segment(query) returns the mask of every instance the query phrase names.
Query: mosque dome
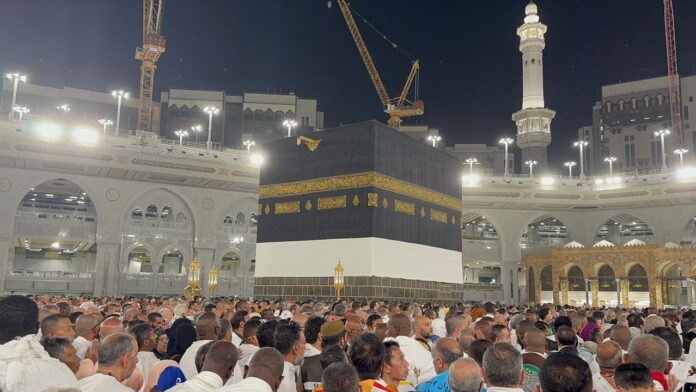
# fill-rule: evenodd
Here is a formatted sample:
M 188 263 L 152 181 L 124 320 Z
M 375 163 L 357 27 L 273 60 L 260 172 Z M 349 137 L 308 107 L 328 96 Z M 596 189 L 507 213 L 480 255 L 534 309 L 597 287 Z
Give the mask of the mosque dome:
M 536 15 L 538 11 L 537 6 L 534 2 L 530 2 L 525 8 L 525 14 L 528 15 Z

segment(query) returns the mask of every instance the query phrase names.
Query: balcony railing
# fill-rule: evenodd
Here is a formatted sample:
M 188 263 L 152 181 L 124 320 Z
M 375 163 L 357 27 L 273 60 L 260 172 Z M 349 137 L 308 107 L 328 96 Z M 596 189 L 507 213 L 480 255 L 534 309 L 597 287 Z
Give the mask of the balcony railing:
M 77 279 L 84 280 L 90 280 L 94 278 L 94 274 L 90 272 L 79 272 L 81 273 L 73 272 L 51 271 L 34 271 L 14 270 L 9 273 L 10 278 L 36 279 L 61 280 L 73 280 Z

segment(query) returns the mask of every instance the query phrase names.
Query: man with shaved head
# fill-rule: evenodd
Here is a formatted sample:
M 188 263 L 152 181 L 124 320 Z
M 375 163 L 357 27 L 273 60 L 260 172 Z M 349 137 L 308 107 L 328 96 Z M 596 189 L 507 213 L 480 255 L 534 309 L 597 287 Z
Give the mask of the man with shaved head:
M 596 358 L 597 363 L 600 369 L 600 373 L 593 375 L 594 390 L 597 392 L 611 392 L 616 390 L 616 385 L 614 375 L 617 366 L 623 363 L 623 350 L 616 342 L 609 340 L 598 345 L 597 349 Z
M 92 314 L 83 314 L 76 319 L 75 324 L 75 331 L 77 335 L 73 342 L 73 346 L 75 347 L 77 356 L 81 359 L 85 359 L 87 351 L 93 346 L 93 342 L 99 337 L 99 320 Z
M 525 347 L 522 351 L 523 365 L 532 365 L 540 369 L 546 357 L 547 345 L 547 341 L 544 332 L 536 328 L 531 328 L 524 333 Z
M 610 339 L 618 344 L 624 352 L 624 353 L 628 351 L 628 349 L 632 336 L 629 327 L 622 325 L 615 325 L 611 330 L 610 335 Z
M 470 358 L 460 358 L 451 364 L 448 373 L 448 383 L 449 389 L 453 392 L 480 392 L 483 382 L 481 374 L 481 370 L 477 362 Z
M 420 384 L 416 387 L 417 392 L 438 392 L 447 390 L 449 373 L 449 369 L 452 363 L 463 356 L 459 343 L 455 340 L 450 338 L 442 338 L 437 340 L 433 346 L 431 351 L 434 368 L 437 375 L 429 380 Z
M 430 351 L 431 343 L 430 339 L 433 333 L 432 323 L 431 319 L 425 316 L 419 316 L 414 319 L 415 339 L 417 341 L 426 349 Z
M 222 387 L 231 376 L 238 360 L 238 351 L 232 343 L 224 341 L 216 341 L 212 345 L 205 356 L 201 370 L 199 374 L 193 378 L 168 390 L 171 392 L 198 392 L 202 391 L 209 392 L 215 391 Z
M 221 329 L 220 320 L 214 312 L 205 312 L 197 318 L 195 325 L 197 336 L 197 340 L 189 347 L 181 358 L 180 363 L 180 367 L 187 379 L 191 379 L 198 374 L 195 364 L 195 359 L 198 349 L 210 341 L 217 340 Z
M 387 325 L 387 337 L 384 341 L 396 341 L 399 345 L 409 365 L 409 371 L 407 379 L 412 385 L 417 385 L 421 382 L 425 382 L 437 375 L 435 371 L 430 352 L 422 346 L 419 342 L 412 338 L 412 332 L 411 323 L 407 316 L 401 313 L 397 313 L 389 318 Z
M 458 340 L 463 330 L 469 327 L 469 324 L 464 316 L 460 315 L 449 316 L 445 321 L 445 325 L 446 329 L 447 337 L 453 339 Z
M 115 333 L 123 332 L 125 328 L 121 320 L 117 317 L 109 317 L 104 320 L 101 325 L 99 335 L 101 339 L 103 339 Z
M 350 348 L 352 341 L 364 331 L 360 318 L 356 316 L 353 316 L 346 319 L 345 326 L 345 332 L 346 330 L 345 339 L 347 344 Z
M 266 347 L 260 349 L 254 354 L 249 363 L 244 380 L 238 383 L 218 389 L 218 392 L 237 392 L 260 391 L 277 391 L 281 383 L 284 367 L 284 362 L 280 353 L 275 348 Z

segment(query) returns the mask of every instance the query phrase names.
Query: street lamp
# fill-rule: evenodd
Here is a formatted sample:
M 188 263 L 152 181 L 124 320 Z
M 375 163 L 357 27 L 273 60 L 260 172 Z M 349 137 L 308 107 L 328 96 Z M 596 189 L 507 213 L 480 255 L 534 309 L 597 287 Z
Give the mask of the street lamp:
M 30 112 L 29 108 L 25 106 L 21 106 L 17 105 L 12 108 L 12 110 L 15 112 L 19 113 L 19 122 L 21 123 L 22 120 L 24 115 Z
M 206 149 L 209 150 L 212 148 L 212 143 L 211 139 L 212 135 L 212 119 L 213 115 L 217 115 L 219 113 L 220 109 L 216 107 L 212 106 L 207 106 L 202 110 L 209 115 L 208 134 L 207 142 L 206 145 Z
M 122 99 L 127 99 L 129 95 L 129 93 L 124 91 L 125 90 L 114 90 L 111 95 L 117 99 L 117 112 L 115 130 L 115 136 L 117 137 L 119 136 L 120 124 L 120 116 L 122 101 Z
M 563 164 L 563 165 L 567 167 L 568 167 L 569 173 L 569 178 L 572 178 L 572 170 L 573 168 L 576 164 L 577 163 L 572 161 L 568 161 Z
M 244 142 L 243 140 L 243 145 L 246 146 L 248 153 L 253 145 L 254 147 L 255 145 L 255 141 L 251 140 L 245 140 Z
M 500 139 L 499 144 L 504 144 L 505 156 L 505 167 L 504 176 L 507 177 L 510 175 L 509 171 L 508 150 L 509 145 L 513 143 L 514 142 L 513 138 L 505 137 Z
M 14 109 L 17 105 L 16 104 L 16 99 L 18 87 L 18 82 L 26 82 L 28 76 L 23 74 L 17 72 L 13 73 L 9 73 L 4 76 L 13 82 L 13 91 L 11 109 L 9 115 L 10 120 L 14 119 Z
M 200 133 L 203 129 L 204 128 L 200 125 L 195 125 L 191 127 L 191 131 L 195 134 L 195 141 L 197 142 L 198 137 L 198 133 Z
M 604 158 L 604 161 L 608 163 L 609 165 L 609 174 L 610 176 L 613 175 L 613 164 L 616 160 L 617 162 L 617 157 L 612 156 Z
M 334 281 L 333 285 L 336 291 L 337 302 L 340 299 L 340 291 L 345 287 L 344 272 L 345 271 L 340 259 L 338 265 L 334 269 Z
M 182 130 L 178 130 L 174 132 L 176 136 L 180 137 L 179 138 L 180 144 L 181 147 L 183 140 L 184 137 L 188 137 L 189 135 L 188 131 Z
M 281 124 L 284 126 L 288 128 L 288 137 L 291 137 L 291 133 L 292 129 L 293 128 L 297 126 L 297 122 L 295 120 L 291 119 L 287 119 Z
M 56 109 L 60 110 L 61 112 L 66 113 L 70 111 L 71 109 L 69 105 L 67 104 L 61 104 L 63 105 L 56 106 Z
M 184 293 L 186 297 L 191 300 L 200 295 L 201 290 L 200 287 L 200 274 L 201 266 L 197 256 L 195 257 L 190 266 L 188 276 L 188 285 L 184 288 Z
M 579 147 L 579 154 L 580 178 L 583 179 L 585 178 L 584 169 L 584 147 L 585 147 L 590 143 L 588 142 L 583 140 L 579 140 L 574 143 L 574 147 Z
M 477 158 L 467 158 L 465 161 L 465 163 L 469 165 L 470 170 L 470 174 L 473 174 L 473 165 L 477 163 L 479 163 L 478 162 Z
M 682 168 L 684 163 L 683 156 L 690 150 L 683 148 L 679 148 L 674 151 L 675 154 L 679 155 L 680 159 L 680 166 L 682 166 Z
M 533 178 L 533 166 L 537 164 L 539 162 L 532 160 L 530 160 L 525 162 L 526 163 L 524 164 L 529 166 L 529 172 L 530 178 Z
M 209 272 L 208 277 L 208 283 L 209 295 L 210 297 L 214 297 L 218 286 L 218 277 L 219 273 L 217 269 L 214 267 L 212 267 Z
M 113 121 L 109 119 L 104 118 L 97 121 L 103 126 L 103 133 L 105 137 L 107 134 L 107 128 L 108 126 L 113 124 Z
M 431 135 L 427 137 L 427 140 L 431 142 L 433 148 L 437 148 L 437 143 L 441 140 L 441 136 L 437 135 Z
M 659 130 L 654 132 L 655 137 L 656 136 L 660 136 L 661 142 L 662 164 L 662 171 L 666 171 L 667 169 L 666 157 L 665 148 L 665 136 L 669 135 L 671 132 L 667 129 L 662 129 L 664 130 Z

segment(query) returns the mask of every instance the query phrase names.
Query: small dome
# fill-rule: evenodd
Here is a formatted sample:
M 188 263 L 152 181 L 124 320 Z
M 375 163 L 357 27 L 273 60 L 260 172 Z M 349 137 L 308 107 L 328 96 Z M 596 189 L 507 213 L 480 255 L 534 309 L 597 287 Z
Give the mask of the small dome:
M 531 2 L 525 7 L 525 14 L 528 15 L 536 15 L 538 11 L 537 6 L 535 3 Z

